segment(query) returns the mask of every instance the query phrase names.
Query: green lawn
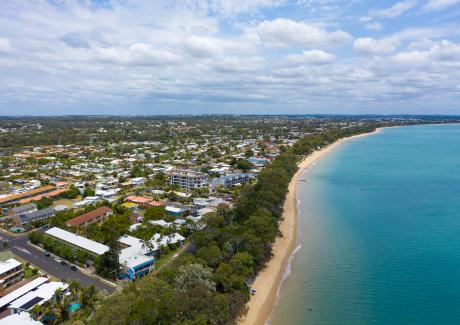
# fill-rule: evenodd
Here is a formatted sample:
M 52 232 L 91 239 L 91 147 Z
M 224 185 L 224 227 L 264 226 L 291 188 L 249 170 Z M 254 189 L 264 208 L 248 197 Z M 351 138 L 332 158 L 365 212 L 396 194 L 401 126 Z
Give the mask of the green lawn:
M 38 274 L 38 269 L 33 268 L 29 267 L 25 268 L 24 269 L 24 277 L 27 278 L 34 276 Z M 37 270 L 35 272 L 35 274 L 33 270 Z

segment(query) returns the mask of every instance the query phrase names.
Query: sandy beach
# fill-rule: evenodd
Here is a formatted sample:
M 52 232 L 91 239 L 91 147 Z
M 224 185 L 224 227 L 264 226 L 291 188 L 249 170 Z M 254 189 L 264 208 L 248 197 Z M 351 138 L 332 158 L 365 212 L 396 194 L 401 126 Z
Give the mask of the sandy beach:
M 338 146 L 346 141 L 376 133 L 380 131 L 378 128 L 375 132 L 357 135 L 339 140 L 320 150 L 314 152 L 305 158 L 299 165 L 299 169 L 294 176 L 289 184 L 288 191 L 284 206 L 283 218 L 279 225 L 279 228 L 283 236 L 277 238 L 273 246 L 273 256 L 264 269 L 257 276 L 252 288 L 256 289 L 256 295 L 252 296 L 248 304 L 248 314 L 238 322 L 245 325 L 255 325 L 264 324 L 268 319 L 276 302 L 277 292 L 283 280 L 284 273 L 289 261 L 291 255 L 297 245 L 297 209 L 296 186 L 299 179 L 307 169 L 311 168 L 315 162 L 333 150 Z

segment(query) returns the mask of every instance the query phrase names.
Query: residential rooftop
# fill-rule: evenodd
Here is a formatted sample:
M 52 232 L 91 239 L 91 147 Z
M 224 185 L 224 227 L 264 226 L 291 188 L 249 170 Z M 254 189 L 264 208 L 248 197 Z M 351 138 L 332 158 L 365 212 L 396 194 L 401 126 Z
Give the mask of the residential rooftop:
M 53 227 L 45 232 L 47 234 L 64 241 L 73 245 L 84 249 L 97 255 L 102 255 L 111 249 L 107 246 L 84 237 L 75 234 L 57 227 Z

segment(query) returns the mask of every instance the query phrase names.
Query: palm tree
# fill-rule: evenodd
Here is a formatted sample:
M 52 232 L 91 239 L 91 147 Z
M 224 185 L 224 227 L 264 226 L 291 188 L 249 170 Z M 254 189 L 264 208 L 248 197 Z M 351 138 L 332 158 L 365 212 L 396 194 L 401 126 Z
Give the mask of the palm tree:
M 41 305 L 42 315 L 44 316 L 55 317 L 54 304 L 52 300 L 49 300 L 47 301 Z
M 58 315 L 56 322 L 59 324 L 68 320 L 69 318 L 70 310 L 69 312 L 70 306 L 70 302 L 68 298 L 69 297 L 64 297 L 61 301 L 57 306 L 58 312 L 59 317 Z
M 155 248 L 154 245 L 151 240 L 142 240 L 142 247 L 140 248 L 145 249 L 147 250 L 147 254 L 151 253 L 154 249 Z
M 34 319 L 38 319 L 41 315 L 43 311 L 43 309 L 41 305 L 40 304 L 36 304 L 31 310 L 31 314 Z
M 82 289 L 81 283 L 77 280 L 71 280 L 69 283 L 69 290 L 73 296 L 73 299 L 77 301 L 78 300 L 81 293 Z
M 80 304 L 82 309 L 88 307 L 92 309 L 93 309 L 95 305 L 98 300 L 97 290 L 95 286 L 93 285 L 86 288 L 84 288 L 80 297 Z
M 64 297 L 64 290 L 62 288 L 58 288 L 55 292 L 55 301 L 58 303 L 62 302 L 61 301 Z

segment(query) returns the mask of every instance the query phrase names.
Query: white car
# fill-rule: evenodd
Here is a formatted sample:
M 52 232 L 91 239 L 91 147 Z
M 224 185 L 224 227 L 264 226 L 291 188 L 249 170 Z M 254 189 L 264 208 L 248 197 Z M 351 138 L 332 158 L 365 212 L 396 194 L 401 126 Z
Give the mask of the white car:
M 63 260 L 58 257 L 57 256 L 54 260 L 58 263 L 61 263 L 62 261 Z

